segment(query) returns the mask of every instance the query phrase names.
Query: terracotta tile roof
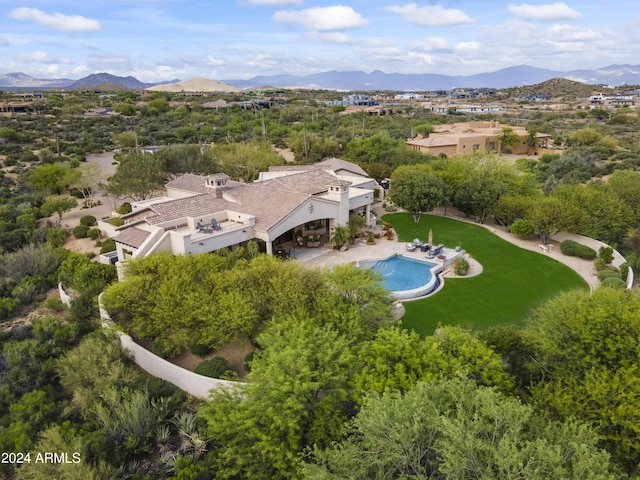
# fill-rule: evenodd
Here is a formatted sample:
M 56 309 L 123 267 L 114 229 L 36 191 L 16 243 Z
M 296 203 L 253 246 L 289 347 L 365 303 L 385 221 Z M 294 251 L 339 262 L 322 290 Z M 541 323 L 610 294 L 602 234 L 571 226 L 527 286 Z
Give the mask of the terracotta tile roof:
M 119 243 L 135 248 L 139 248 L 148 237 L 152 233 L 135 227 L 130 227 L 121 231 L 120 233 L 113 237 L 113 240 Z
M 367 173 L 359 166 L 351 162 L 345 161 L 334 157 L 311 165 L 299 165 L 273 166 L 269 167 L 269 172 L 289 172 L 319 170 L 317 169 L 337 171 L 338 170 L 345 170 L 351 173 L 368 177 Z
M 202 194 L 159 203 L 148 207 L 153 211 L 154 215 L 149 216 L 145 219 L 149 224 L 154 225 L 185 217 L 192 217 L 194 218 L 221 211 L 226 210 L 228 202 L 223 199 L 214 197 L 208 194 Z
M 166 184 L 166 188 L 170 188 L 183 190 L 196 193 L 206 193 L 205 180 L 206 177 L 198 175 L 190 174 L 184 174 L 172 180 Z
M 407 144 L 411 145 L 415 145 L 427 147 L 444 146 L 456 146 L 458 143 L 459 136 L 431 136 L 427 138 L 417 139 L 408 140 Z

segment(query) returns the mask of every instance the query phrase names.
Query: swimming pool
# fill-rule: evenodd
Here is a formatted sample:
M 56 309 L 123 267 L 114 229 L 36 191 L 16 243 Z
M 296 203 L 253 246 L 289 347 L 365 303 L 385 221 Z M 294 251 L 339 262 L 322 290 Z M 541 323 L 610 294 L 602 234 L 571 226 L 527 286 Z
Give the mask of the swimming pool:
M 420 297 L 432 292 L 440 284 L 437 275 L 443 270 L 441 265 L 406 257 L 401 255 L 395 255 L 385 259 L 377 260 L 371 260 L 360 262 L 360 265 L 366 268 L 371 268 L 378 271 L 382 274 L 385 288 L 391 292 L 397 299 L 407 299 Z

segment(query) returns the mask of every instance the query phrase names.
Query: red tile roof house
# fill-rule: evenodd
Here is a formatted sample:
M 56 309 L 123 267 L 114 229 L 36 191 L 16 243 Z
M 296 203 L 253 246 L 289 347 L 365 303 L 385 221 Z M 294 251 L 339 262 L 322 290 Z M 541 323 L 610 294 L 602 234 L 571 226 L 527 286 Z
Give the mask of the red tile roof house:
M 259 179 L 251 183 L 234 182 L 225 174 L 201 176 L 186 173 L 166 184 L 166 196 L 131 204 L 134 211 L 122 217 L 125 223 L 113 238 L 116 243 L 118 262 L 133 258 L 148 256 L 156 252 L 169 252 L 176 254 L 213 252 L 222 248 L 237 248 L 252 240 L 260 242 L 267 254 L 273 254 L 274 246 L 287 241 L 294 242 L 299 231 L 304 235 L 311 231 L 328 239 L 336 227 L 347 225 L 350 213 L 364 214 L 368 225 L 376 221 L 371 212 L 375 189 L 380 188 L 376 181 L 368 177 L 363 169 L 352 163 L 334 158 L 312 165 L 270 167 L 269 172 L 261 172 Z

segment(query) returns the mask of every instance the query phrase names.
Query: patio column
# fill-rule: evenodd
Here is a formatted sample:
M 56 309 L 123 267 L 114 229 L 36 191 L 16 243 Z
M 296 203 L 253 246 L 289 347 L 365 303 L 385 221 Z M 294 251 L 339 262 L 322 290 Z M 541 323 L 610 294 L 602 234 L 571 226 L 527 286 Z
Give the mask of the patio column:
M 273 245 L 272 241 L 267 241 L 266 244 L 266 253 L 269 255 L 273 255 Z
M 371 206 L 372 205 L 368 204 L 366 206 L 366 226 L 369 227 L 371 226 Z

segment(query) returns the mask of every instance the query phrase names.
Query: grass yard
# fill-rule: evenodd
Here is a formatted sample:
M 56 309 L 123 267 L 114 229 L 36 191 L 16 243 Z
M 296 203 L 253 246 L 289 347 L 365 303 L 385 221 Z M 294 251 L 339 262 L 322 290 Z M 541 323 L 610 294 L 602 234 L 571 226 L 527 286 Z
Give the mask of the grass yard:
M 382 219 L 393 224 L 400 242 L 409 242 L 416 238 L 426 241 L 429 229 L 433 230 L 433 244 L 444 243 L 448 249 L 459 245 L 483 266 L 483 272 L 478 276 L 467 278 L 446 278 L 443 290 L 428 298 L 404 303 L 406 312 L 403 318 L 403 325 L 423 335 L 431 335 L 438 326 L 455 324 L 476 329 L 483 329 L 503 323 L 522 323 L 534 309 L 562 291 L 577 289 L 588 290 L 589 286 L 576 272 L 553 259 L 514 245 L 493 234 L 484 227 L 444 217 L 423 215 L 419 223 L 415 223 L 409 213 L 387 214 Z

